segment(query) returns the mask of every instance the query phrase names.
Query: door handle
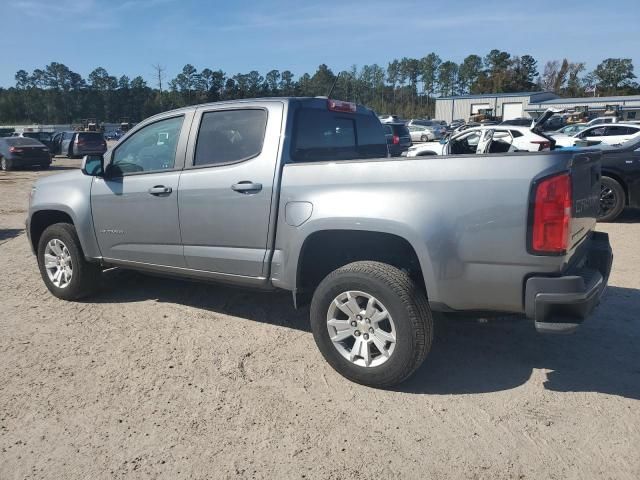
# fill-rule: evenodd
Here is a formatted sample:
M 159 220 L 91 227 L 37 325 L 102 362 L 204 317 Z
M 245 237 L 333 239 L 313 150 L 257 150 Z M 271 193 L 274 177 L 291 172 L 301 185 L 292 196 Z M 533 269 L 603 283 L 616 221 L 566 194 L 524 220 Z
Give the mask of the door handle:
M 158 185 L 151 188 L 149 188 L 148 192 L 149 194 L 157 196 L 166 195 L 170 194 L 172 192 L 172 188 L 171 187 L 167 187 L 160 185 Z
M 247 194 L 251 193 L 255 193 L 262 190 L 262 184 L 258 183 L 254 183 L 250 181 L 242 181 L 232 185 L 232 190 L 242 193 Z

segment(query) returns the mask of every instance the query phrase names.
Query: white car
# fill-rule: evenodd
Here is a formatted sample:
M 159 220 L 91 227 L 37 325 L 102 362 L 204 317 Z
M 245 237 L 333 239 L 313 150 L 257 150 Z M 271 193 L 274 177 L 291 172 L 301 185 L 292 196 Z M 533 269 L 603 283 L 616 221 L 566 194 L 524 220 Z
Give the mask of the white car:
M 410 134 L 412 142 L 426 142 L 434 140 L 436 136 L 433 130 L 427 126 L 419 125 L 409 125 L 408 127 Z
M 483 153 L 502 153 L 518 151 L 537 151 L 550 150 L 552 140 L 532 131 L 529 127 L 503 125 L 488 125 L 490 126 L 473 127 L 456 134 L 446 141 L 425 143 L 420 145 L 410 147 L 407 154 L 408 157 L 435 155 L 476 154 Z
M 616 145 L 620 144 L 634 137 L 640 133 L 640 125 L 623 123 L 614 123 L 616 124 L 597 125 L 591 126 L 572 136 L 562 135 L 553 136 L 556 141 L 556 146 L 561 147 L 585 146 L 601 144 Z
M 618 123 L 618 118 L 613 116 L 606 116 L 604 117 L 598 117 L 593 119 L 587 123 L 588 126 L 592 126 L 596 125 L 607 124 Z

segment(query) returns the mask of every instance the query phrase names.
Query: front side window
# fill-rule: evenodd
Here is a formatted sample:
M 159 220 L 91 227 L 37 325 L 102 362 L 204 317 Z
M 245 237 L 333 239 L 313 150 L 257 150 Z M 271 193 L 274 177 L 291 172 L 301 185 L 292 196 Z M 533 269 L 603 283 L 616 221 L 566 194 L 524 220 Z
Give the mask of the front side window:
M 176 149 L 184 117 L 180 116 L 159 121 L 146 126 L 136 132 L 115 150 L 110 166 L 115 176 L 136 173 L 168 170 L 173 169 L 175 165 Z
M 267 112 L 263 109 L 245 109 L 241 110 L 226 110 L 207 112 L 203 114 L 197 139 L 194 162 L 195 166 L 223 164 L 245 160 L 260 154 L 264 142 L 267 117 Z
M 605 127 L 598 127 L 584 132 L 581 134 L 581 138 L 592 137 L 596 137 L 603 136 L 605 133 Z

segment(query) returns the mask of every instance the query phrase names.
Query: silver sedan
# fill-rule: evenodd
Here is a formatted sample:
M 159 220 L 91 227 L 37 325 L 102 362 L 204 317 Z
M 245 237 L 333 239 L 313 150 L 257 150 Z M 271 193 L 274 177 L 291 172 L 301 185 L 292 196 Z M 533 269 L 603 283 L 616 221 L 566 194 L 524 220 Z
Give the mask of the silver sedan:
M 426 142 L 431 141 L 435 139 L 435 135 L 432 129 L 428 127 L 419 125 L 412 125 L 408 127 L 410 134 L 412 142 Z

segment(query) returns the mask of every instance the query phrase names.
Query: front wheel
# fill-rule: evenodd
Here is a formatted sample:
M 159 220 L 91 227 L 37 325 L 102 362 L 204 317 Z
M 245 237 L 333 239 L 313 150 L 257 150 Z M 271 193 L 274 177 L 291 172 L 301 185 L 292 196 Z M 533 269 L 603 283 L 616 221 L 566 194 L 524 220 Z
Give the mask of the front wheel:
M 3 171 L 7 171 L 11 170 L 12 166 L 11 161 L 3 157 L 0 160 L 0 169 Z
M 428 136 L 426 135 L 422 135 L 421 138 L 421 142 L 427 142 L 428 140 Z
M 398 384 L 407 378 L 420 366 L 430 350 L 433 334 L 433 320 L 425 293 L 414 283 L 407 273 L 387 264 L 370 261 L 361 261 L 346 265 L 332 272 L 320 284 L 314 294 L 311 307 L 311 326 L 316 344 L 326 360 L 338 373 L 355 382 L 374 387 L 388 387 Z
M 615 220 L 623 210 L 625 205 L 625 193 L 623 187 L 615 180 L 609 177 L 603 176 L 601 180 L 600 208 L 598 217 L 598 221 L 603 222 L 611 222 Z
M 96 265 L 86 261 L 74 226 L 67 223 L 59 223 L 47 227 L 40 237 L 37 256 L 41 275 L 46 286 L 54 296 L 66 300 L 75 300 L 89 295 L 94 292 L 99 282 L 100 268 Z

